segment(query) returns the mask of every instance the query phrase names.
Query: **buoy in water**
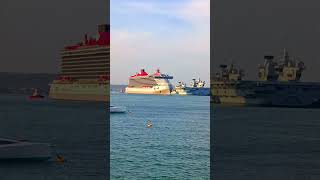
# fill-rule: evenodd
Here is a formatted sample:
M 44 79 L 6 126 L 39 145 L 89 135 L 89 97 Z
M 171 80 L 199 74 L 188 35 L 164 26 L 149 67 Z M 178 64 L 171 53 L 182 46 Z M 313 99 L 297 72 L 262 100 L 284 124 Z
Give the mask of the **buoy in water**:
M 60 155 L 56 155 L 56 159 L 57 157 L 56 161 L 60 163 L 64 163 L 65 161 L 64 157 Z
M 152 128 L 153 125 L 152 125 L 151 121 L 148 121 L 147 126 L 147 128 Z

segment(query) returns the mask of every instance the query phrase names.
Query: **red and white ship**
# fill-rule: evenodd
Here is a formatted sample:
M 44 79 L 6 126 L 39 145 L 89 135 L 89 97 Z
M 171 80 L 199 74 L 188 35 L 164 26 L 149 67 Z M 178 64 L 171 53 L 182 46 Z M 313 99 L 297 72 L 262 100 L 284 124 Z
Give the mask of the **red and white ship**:
M 170 95 L 173 90 L 173 87 L 169 80 L 169 79 L 173 79 L 173 77 L 165 74 L 160 73 L 160 72 L 159 68 L 155 73 L 149 75 L 143 68 L 140 72 L 134 75 L 129 77 L 129 84 L 126 88 L 125 92 L 129 94 L 155 94 Z
M 57 79 L 51 84 L 49 97 L 53 99 L 70 100 L 99 101 L 109 101 L 109 88 L 110 56 L 110 29 L 109 25 L 99 25 L 98 30 L 98 36 L 97 38 L 85 36 L 83 41 L 75 45 L 67 46 L 61 51 L 61 73 L 58 79 Z

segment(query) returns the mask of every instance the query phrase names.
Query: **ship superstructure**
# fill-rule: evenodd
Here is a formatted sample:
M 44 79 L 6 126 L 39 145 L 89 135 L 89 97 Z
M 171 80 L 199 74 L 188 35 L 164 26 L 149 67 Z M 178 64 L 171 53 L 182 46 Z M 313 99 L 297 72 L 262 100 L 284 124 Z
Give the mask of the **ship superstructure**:
M 195 95 L 206 96 L 210 95 L 210 89 L 205 87 L 205 81 L 203 81 L 199 78 L 198 80 L 194 79 L 190 82 L 190 86 L 189 87 L 185 84 L 187 83 L 179 82 L 179 83 L 174 89 L 175 93 L 179 95 Z
M 165 74 L 162 74 L 159 69 L 154 73 L 149 75 L 143 68 L 140 72 L 141 73 L 137 73 L 134 75 L 129 77 L 129 83 L 127 88 L 126 86 L 125 92 L 129 94 L 155 94 L 170 95 L 173 89 L 173 87 L 169 80 L 174 78 L 173 77 Z
M 203 81 L 199 78 L 198 80 L 194 79 L 193 78 L 190 84 L 190 87 L 195 88 L 201 88 L 205 86 L 205 81 Z
M 234 65 L 226 66 L 221 67 L 222 72 L 216 74 L 211 83 L 212 89 L 212 99 L 213 103 L 228 104 L 251 105 L 264 106 L 302 107 L 313 106 L 320 104 L 320 83 L 314 82 L 300 82 L 302 73 L 305 69 L 304 63 L 290 57 L 287 51 L 284 51 L 283 55 L 279 58 L 275 58 L 272 56 L 265 56 L 265 64 L 258 66 L 258 81 L 251 81 L 243 80 L 244 74 L 242 70 L 234 67 Z
M 180 95 L 191 95 L 191 93 L 186 90 L 187 88 L 187 87 L 186 83 L 182 82 L 178 82 L 178 85 L 175 86 L 174 89 L 173 93 Z
M 265 56 L 265 62 L 264 64 L 259 66 L 259 72 L 258 74 L 259 80 L 264 81 L 274 81 L 291 82 L 295 82 L 300 81 L 301 76 L 303 71 L 305 70 L 305 66 L 303 62 L 291 58 L 286 50 L 284 50 L 284 52 L 283 56 L 278 58 L 279 59 L 274 59 L 274 56 Z
M 98 30 L 98 36 L 97 38 L 85 36 L 83 41 L 75 45 L 64 47 L 61 51 L 61 72 L 59 77 L 51 83 L 49 97 L 53 99 L 72 100 L 101 101 L 109 101 L 109 94 L 110 50 L 110 29 L 109 25 L 99 25 Z

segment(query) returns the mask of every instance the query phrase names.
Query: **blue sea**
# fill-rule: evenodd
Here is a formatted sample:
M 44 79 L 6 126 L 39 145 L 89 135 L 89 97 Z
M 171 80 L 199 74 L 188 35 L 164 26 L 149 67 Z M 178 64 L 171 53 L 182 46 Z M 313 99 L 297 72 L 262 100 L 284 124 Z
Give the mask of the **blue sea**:
M 212 107 L 212 114 L 214 125 L 213 138 L 213 179 L 234 180 L 257 180 L 320 180 L 320 109 L 286 108 L 260 107 L 233 107 L 214 105 Z
M 117 106 L 125 106 L 128 112 L 124 114 L 111 114 L 111 153 L 110 168 L 112 180 L 121 179 L 135 180 L 148 179 L 209 179 L 210 171 L 210 111 L 209 96 L 182 96 L 174 95 L 170 96 L 148 95 L 130 95 L 118 93 L 111 93 L 111 104 Z M 153 123 L 153 128 L 147 128 L 146 126 L 149 120 Z
M 58 163 L 54 155 L 49 161 L 39 162 L 0 162 L 0 180 L 20 180 L 24 179 L 31 180 L 107 180 L 107 161 L 108 133 L 107 122 L 108 118 L 107 105 L 99 103 L 77 102 L 54 101 L 45 99 L 32 101 L 28 100 L 26 95 L 1 94 L 0 97 L 0 138 L 24 139 L 33 142 L 50 143 L 53 147 L 53 153 L 65 157 L 65 163 Z

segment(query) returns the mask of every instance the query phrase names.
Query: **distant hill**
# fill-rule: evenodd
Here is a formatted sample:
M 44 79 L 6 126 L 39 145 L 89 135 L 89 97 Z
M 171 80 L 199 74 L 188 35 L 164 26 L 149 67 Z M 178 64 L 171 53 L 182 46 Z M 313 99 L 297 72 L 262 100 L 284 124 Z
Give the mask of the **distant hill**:
M 16 73 L 0 72 L 0 93 L 4 93 L 25 94 L 29 94 L 32 92 L 32 88 L 38 88 L 40 92 L 47 94 L 49 90 L 49 85 L 57 76 L 57 74 L 48 74 L 40 73 L 42 74 L 21 73 Z

